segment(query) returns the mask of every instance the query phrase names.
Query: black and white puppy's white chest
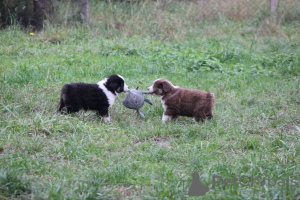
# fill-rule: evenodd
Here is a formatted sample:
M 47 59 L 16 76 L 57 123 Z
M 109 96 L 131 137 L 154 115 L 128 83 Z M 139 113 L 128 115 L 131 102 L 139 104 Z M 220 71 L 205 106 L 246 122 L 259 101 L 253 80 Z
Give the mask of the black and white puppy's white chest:
M 64 85 L 61 92 L 59 106 L 58 111 L 63 112 L 69 113 L 76 112 L 82 109 L 85 110 L 93 110 L 97 111 L 99 115 L 103 117 L 105 121 L 110 121 L 109 108 L 113 105 L 118 93 L 120 93 L 128 91 L 128 86 L 126 85 L 123 77 L 119 75 L 112 75 L 97 83 L 98 84 L 78 83 L 73 83 Z
M 105 84 L 106 82 L 106 78 L 105 80 L 99 81 L 97 84 L 99 88 L 99 90 L 101 90 L 105 96 L 109 107 L 111 107 L 113 105 L 116 98 L 118 94 L 110 91 L 106 88 Z M 101 100 L 98 102 L 101 103 Z

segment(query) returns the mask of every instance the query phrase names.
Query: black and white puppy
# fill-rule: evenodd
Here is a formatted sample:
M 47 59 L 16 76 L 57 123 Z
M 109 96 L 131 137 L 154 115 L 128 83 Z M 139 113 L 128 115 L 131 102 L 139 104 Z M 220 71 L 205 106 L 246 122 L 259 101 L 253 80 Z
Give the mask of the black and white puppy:
M 114 103 L 116 96 L 120 93 L 128 91 L 128 87 L 125 83 L 125 81 L 123 77 L 119 75 L 111 75 L 96 84 L 79 83 L 75 83 L 65 84 L 62 88 L 61 94 L 60 95 L 60 99 L 58 111 L 62 113 L 67 112 L 65 113 L 70 113 L 77 112 L 82 109 L 85 110 L 96 110 L 100 116 L 102 116 L 106 122 L 110 121 L 109 109 Z

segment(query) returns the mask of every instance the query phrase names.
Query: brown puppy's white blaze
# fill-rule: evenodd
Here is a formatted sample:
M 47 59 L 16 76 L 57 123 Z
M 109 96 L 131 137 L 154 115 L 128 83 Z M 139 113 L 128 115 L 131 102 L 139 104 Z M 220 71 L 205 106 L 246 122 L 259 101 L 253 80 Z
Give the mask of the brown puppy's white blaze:
M 194 117 L 196 122 L 202 121 L 205 119 L 212 119 L 213 115 L 212 111 L 214 107 L 214 94 L 210 92 L 180 88 L 178 86 L 174 86 L 171 82 L 165 79 L 157 79 L 148 89 L 151 94 L 157 95 L 161 97 L 161 101 L 164 111 L 162 118 L 162 122 L 170 121 L 174 121 L 180 116 Z

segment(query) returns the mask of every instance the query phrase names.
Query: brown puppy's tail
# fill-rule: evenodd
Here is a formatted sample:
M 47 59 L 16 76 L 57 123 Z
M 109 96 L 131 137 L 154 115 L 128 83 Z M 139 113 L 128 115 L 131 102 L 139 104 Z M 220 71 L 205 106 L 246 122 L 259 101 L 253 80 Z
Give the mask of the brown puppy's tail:
M 214 93 L 210 92 L 208 92 L 207 97 L 209 100 L 209 114 L 207 116 L 208 119 L 211 119 L 213 116 L 213 110 L 215 103 L 215 98 Z

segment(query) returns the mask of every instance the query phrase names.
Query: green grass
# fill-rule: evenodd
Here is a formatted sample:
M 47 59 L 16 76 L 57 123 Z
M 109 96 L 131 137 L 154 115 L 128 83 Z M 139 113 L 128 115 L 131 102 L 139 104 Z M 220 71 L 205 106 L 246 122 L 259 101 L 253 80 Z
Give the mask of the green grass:
M 0 199 L 182 199 L 191 183 L 191 173 L 198 171 L 203 184 L 210 187 L 210 192 L 198 199 L 300 199 L 300 169 L 299 162 L 300 114 L 300 59 L 299 34 L 294 24 L 286 24 L 279 26 L 288 39 L 272 33 L 257 36 L 256 26 L 245 26 L 245 22 L 228 21 L 225 25 L 214 22 L 197 25 L 195 31 L 176 39 L 175 35 L 180 35 L 179 30 L 174 30 L 174 35 L 167 38 L 168 32 L 149 33 L 147 38 L 147 28 L 143 34 L 129 35 L 127 31 L 119 32 L 108 27 L 102 30 L 94 24 L 86 26 L 48 26 L 43 32 L 30 36 L 28 32 L 14 26 L 0 32 L 0 170 Z M 176 85 L 187 88 L 211 91 L 217 96 L 213 120 L 197 124 L 190 118 L 180 117 L 176 123 L 161 123 L 163 109 L 159 97 L 150 96 L 154 106 L 146 105 L 141 109 L 147 119 L 141 120 L 135 111 L 125 108 L 122 104 L 125 94 L 120 95 L 111 109 L 111 123 L 106 124 L 93 112 L 81 112 L 70 115 L 61 115 L 56 112 L 60 91 L 63 84 L 71 82 L 82 82 L 95 83 L 107 76 L 115 73 L 122 74 L 130 87 L 145 90 L 158 78 L 166 78 Z M 221 176 L 227 178 L 239 177 L 244 175 L 279 179 L 289 177 L 298 180 L 298 187 L 265 186 L 241 187 L 219 185 L 212 187 L 212 176 Z M 211 30 L 214 25 L 221 35 L 208 35 L 206 31 Z M 185 192 L 182 191 L 183 184 L 179 181 L 184 177 L 185 183 Z M 174 7 L 168 7 L 168 12 L 172 14 Z M 91 21 L 98 19 L 96 15 Z

